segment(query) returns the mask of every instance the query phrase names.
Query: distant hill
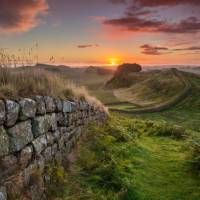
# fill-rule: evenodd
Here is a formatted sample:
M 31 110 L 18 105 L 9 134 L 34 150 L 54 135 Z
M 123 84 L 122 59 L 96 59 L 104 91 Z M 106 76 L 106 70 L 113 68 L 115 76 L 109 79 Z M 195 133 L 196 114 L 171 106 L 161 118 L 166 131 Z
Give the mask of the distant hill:
M 142 66 L 138 64 L 134 63 L 134 64 L 129 63 L 125 63 L 123 64 L 118 66 L 117 70 L 116 71 L 115 76 L 120 76 L 124 74 L 125 75 L 132 73 L 138 72 L 142 71 Z
M 114 75 L 106 84 L 106 88 L 115 89 L 115 88 L 128 87 L 132 85 L 134 81 L 132 75 L 136 76 L 142 71 L 142 67 L 138 64 L 134 63 L 134 64 L 125 63 L 125 64 L 120 65 L 117 69 Z
M 100 75 L 114 74 L 115 71 L 113 69 L 109 69 L 101 67 L 89 66 L 89 67 L 85 69 L 85 73 L 96 73 Z
M 116 89 L 114 93 L 118 98 L 124 100 L 137 104 L 141 106 L 148 106 L 164 102 L 172 98 L 182 91 L 183 90 L 185 86 L 183 82 L 176 75 L 172 69 L 167 69 L 169 70 L 162 70 L 158 71 L 158 70 L 150 72 L 143 72 L 139 74 L 131 75 L 129 79 L 133 78 L 130 86 L 126 88 Z
M 184 87 L 184 83 L 180 79 L 174 72 L 177 69 L 166 69 L 162 70 L 156 70 L 140 72 L 115 74 L 111 79 L 107 82 L 106 87 L 114 90 L 114 95 L 122 101 L 126 101 L 143 106 L 147 106 L 163 102 L 168 100 L 172 98 L 182 91 Z

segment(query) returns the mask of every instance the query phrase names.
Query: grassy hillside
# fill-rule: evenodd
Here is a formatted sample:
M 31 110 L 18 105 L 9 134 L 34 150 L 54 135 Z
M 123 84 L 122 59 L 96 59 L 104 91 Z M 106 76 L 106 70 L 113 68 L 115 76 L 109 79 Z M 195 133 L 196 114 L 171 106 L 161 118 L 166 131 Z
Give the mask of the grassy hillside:
M 79 147 L 75 153 L 76 157 L 69 170 L 64 176 L 61 166 L 55 166 L 52 171 L 51 177 L 54 184 L 50 184 L 49 191 L 50 200 L 57 197 L 67 200 L 151 200 L 173 200 L 177 199 L 186 200 L 198 200 L 200 197 L 200 184 L 198 176 L 191 173 L 192 169 L 189 158 L 190 152 L 187 144 L 190 137 L 182 128 L 174 126 L 170 126 L 159 123 L 154 123 L 147 121 L 120 117 L 115 114 L 105 125 L 97 126 L 91 125 L 84 140 L 79 145 Z M 61 174 L 62 176 L 55 176 Z
M 150 118 L 155 120 L 158 121 L 166 121 L 170 123 L 177 124 L 184 126 L 186 128 L 200 131 L 200 109 L 199 111 L 200 105 L 200 77 L 197 75 L 192 74 L 188 73 L 184 73 L 185 77 L 189 80 L 192 85 L 192 89 L 190 95 L 176 106 L 168 110 L 161 112 L 157 113 L 145 114 L 141 115 L 140 117 L 148 119 Z
M 0 68 L 0 99 L 14 99 L 16 100 L 22 97 L 31 97 L 37 95 L 47 95 L 55 98 L 66 99 L 84 99 L 93 104 L 97 106 L 102 106 L 101 102 L 95 98 L 89 95 L 87 91 L 82 87 L 78 87 L 66 80 L 65 80 L 60 76 L 50 73 L 49 73 L 44 70 L 37 70 L 30 68 L 24 70 L 20 69 L 4 68 Z
M 174 75 L 173 71 L 169 70 L 167 71 L 161 71 L 154 73 L 156 74 L 141 73 L 140 77 L 141 76 L 144 76 L 143 79 L 133 84 L 129 88 L 125 89 L 118 89 L 114 91 L 114 93 L 118 98 L 122 100 L 131 102 L 135 104 L 139 104 L 141 106 L 150 106 L 158 103 L 158 104 L 168 100 L 172 98 L 179 93 L 184 88 L 184 84 L 180 81 L 178 77 Z M 132 75 L 133 80 L 134 79 L 134 75 Z

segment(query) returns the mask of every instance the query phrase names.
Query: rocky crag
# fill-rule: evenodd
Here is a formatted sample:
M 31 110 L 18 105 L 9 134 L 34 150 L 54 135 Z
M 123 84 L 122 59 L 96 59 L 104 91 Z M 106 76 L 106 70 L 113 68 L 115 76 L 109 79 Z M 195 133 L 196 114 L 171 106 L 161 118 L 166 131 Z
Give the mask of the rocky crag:
M 95 107 L 84 101 L 79 101 L 73 102 L 69 101 L 57 100 L 47 96 L 36 96 L 33 98 L 24 98 L 18 101 L 8 100 L 0 100 L 0 200 L 15 199 L 39 200 L 46 199 L 45 194 L 45 184 L 48 178 L 45 173 L 45 166 L 50 163 L 58 162 L 62 162 L 73 149 L 77 141 L 83 132 L 85 127 L 91 122 L 96 122 L 101 123 L 106 119 L 107 115 L 103 109 Z

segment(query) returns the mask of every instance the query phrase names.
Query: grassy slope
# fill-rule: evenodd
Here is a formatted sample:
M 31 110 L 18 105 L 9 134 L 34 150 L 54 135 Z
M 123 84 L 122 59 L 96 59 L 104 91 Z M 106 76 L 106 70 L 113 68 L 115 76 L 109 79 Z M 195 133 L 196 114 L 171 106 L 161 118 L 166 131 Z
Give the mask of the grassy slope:
M 155 105 L 165 102 L 171 99 L 178 94 L 184 89 L 184 85 L 180 79 L 176 76 L 172 70 L 168 70 L 166 71 L 146 72 L 141 73 L 140 76 L 141 76 L 139 81 L 133 83 L 130 87 L 126 88 L 116 89 L 113 93 L 120 99 L 144 106 L 148 106 Z M 138 79 L 136 78 L 133 73 L 132 78 L 133 79 Z
M 200 77 L 192 74 L 186 73 L 185 75 L 187 79 L 188 78 L 192 85 L 192 91 L 189 97 L 186 98 L 186 99 L 176 106 L 166 111 L 158 113 L 144 114 L 140 116 L 140 117 L 149 119 L 150 118 L 157 121 L 164 121 L 162 120 L 169 122 L 169 123 L 178 124 L 185 127 L 186 128 L 194 130 L 200 131 L 200 114 L 199 110 L 200 106 Z
M 186 141 L 182 140 L 176 140 L 170 137 L 154 136 L 151 134 L 157 134 L 162 129 L 162 125 L 158 125 L 156 129 L 150 128 L 152 124 L 148 122 L 140 120 L 120 117 L 118 115 L 112 117 L 106 125 L 102 126 L 91 126 L 84 141 L 82 141 L 81 145 L 76 153 L 78 154 L 77 160 L 73 164 L 70 171 L 65 178 L 64 184 L 62 184 L 63 190 L 59 194 L 55 195 L 57 185 L 51 189 L 51 195 L 58 196 L 66 200 L 155 200 L 198 200 L 200 197 L 200 183 L 197 177 L 193 176 L 189 171 L 189 166 L 186 161 L 186 157 L 189 149 L 185 148 Z
M 135 189 L 137 190 L 141 200 L 174 200 L 178 199 L 183 200 L 196 200 L 200 198 L 200 185 L 197 179 L 193 179 L 186 166 L 185 161 L 186 152 L 183 147 L 184 142 L 180 141 L 176 141 L 169 138 L 155 137 L 144 137 L 137 142 L 140 148 L 140 152 L 136 149 L 134 154 L 134 158 L 135 166 L 133 172 L 135 175 Z

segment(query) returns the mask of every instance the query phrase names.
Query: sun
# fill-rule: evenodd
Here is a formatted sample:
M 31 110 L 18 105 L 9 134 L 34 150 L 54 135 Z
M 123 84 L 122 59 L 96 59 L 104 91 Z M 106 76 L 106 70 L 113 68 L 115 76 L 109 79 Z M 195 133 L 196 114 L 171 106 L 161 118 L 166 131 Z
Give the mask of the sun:
M 114 66 L 119 65 L 119 59 L 114 57 L 113 58 L 109 58 L 109 65 Z

